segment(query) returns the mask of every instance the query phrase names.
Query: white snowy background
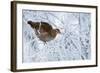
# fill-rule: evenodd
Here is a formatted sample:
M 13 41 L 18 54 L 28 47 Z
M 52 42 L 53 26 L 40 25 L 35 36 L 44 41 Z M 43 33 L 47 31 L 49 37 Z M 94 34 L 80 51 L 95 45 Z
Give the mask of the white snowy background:
M 45 11 L 41 11 L 27 10 L 23 10 L 22 12 L 22 16 L 23 34 L 23 51 L 22 56 L 23 54 L 23 63 L 40 62 L 56 61 L 75 60 L 82 60 L 91 59 L 91 46 L 90 42 L 91 42 L 90 36 L 91 32 L 91 15 L 90 13 L 86 13 L 78 12 L 80 13 L 74 12 L 61 12 Z M 53 40 L 44 44 L 44 42 L 40 41 L 35 34 L 34 30 L 26 22 L 30 20 L 36 22 L 41 22 L 41 21 L 49 23 L 53 28 L 57 28 L 60 29 L 61 33 L 62 34 L 58 34 L 56 38 Z

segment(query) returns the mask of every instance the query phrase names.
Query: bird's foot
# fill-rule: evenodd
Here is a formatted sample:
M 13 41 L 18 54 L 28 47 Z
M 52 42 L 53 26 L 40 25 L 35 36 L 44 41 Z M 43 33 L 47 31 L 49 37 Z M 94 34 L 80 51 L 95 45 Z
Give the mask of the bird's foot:
M 46 43 L 48 42 L 44 42 L 44 45 L 48 44 Z

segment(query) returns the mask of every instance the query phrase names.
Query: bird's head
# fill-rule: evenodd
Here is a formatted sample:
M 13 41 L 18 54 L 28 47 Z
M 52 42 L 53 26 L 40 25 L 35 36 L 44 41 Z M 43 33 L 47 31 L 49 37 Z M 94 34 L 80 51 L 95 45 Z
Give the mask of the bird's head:
M 50 33 L 52 37 L 57 37 L 55 36 L 59 33 L 61 33 L 59 29 L 55 29 L 51 30 L 51 33 Z
M 56 34 L 57 33 L 61 33 L 59 29 L 55 29 Z

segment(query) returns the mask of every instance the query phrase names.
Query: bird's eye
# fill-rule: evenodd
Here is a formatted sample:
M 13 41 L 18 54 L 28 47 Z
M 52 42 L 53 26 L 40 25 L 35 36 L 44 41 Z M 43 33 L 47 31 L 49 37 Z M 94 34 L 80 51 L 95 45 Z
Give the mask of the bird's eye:
M 55 32 L 60 33 L 60 30 L 58 29 L 55 30 L 57 31 Z

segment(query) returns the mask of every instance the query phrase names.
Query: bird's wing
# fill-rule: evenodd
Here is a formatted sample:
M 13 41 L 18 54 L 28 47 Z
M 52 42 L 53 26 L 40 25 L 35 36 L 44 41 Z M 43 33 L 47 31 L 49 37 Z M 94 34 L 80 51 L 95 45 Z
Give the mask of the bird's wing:
M 52 30 L 52 26 L 48 23 L 44 22 L 41 22 L 42 26 L 41 24 L 41 28 L 42 28 L 46 31 Z

